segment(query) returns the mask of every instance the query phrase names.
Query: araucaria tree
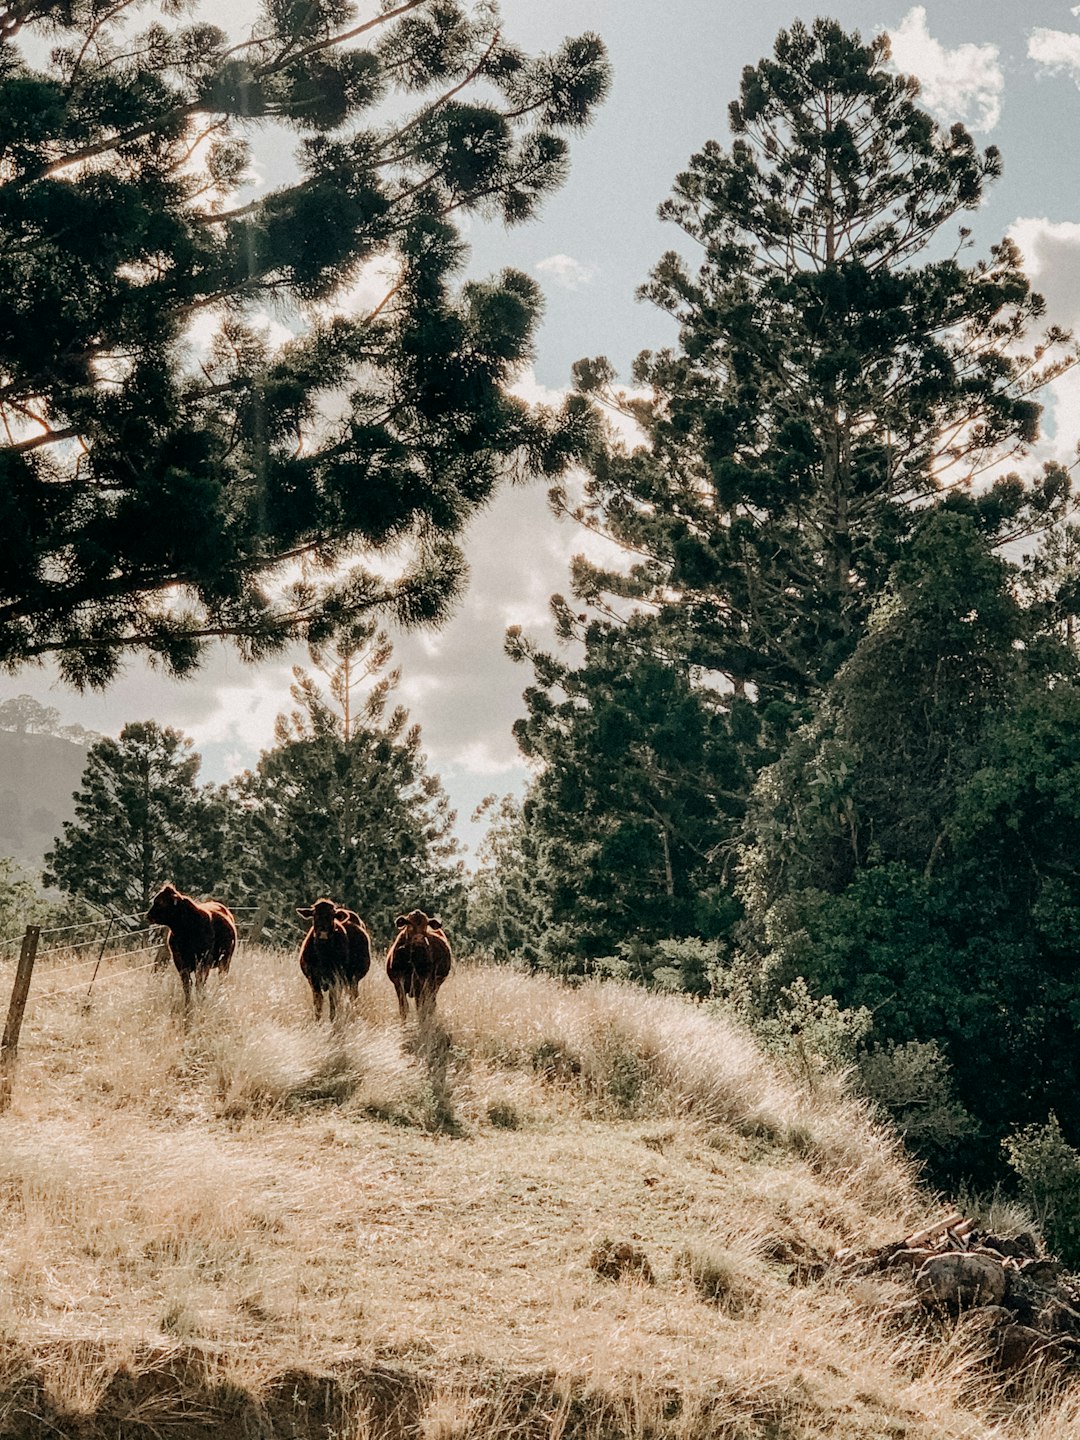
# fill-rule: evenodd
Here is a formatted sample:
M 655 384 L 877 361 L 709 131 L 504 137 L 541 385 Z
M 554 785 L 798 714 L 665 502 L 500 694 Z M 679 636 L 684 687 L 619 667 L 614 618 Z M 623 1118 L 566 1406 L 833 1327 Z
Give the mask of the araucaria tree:
M 193 668 L 206 639 L 226 636 L 254 658 L 299 634 L 323 641 L 344 617 L 383 608 L 406 622 L 438 616 L 464 573 L 452 538 L 507 471 L 557 474 L 578 444 L 582 407 L 533 413 L 504 388 L 529 353 L 540 295 L 522 273 L 456 286 L 464 252 L 456 222 L 466 214 L 524 221 L 566 173 L 568 133 L 584 125 L 608 84 L 603 46 L 593 34 L 566 41 L 555 54 L 529 58 L 503 36 L 494 5 L 408 0 L 356 8 L 342 0 L 260 4 L 249 38 L 237 41 L 208 20 L 181 24 L 169 0 L 145 29 L 136 5 L 79 0 L 0 0 L 0 532 L 0 666 L 52 656 L 72 683 L 105 684 L 133 648 L 155 653 L 176 674 Z M 255 131 L 295 142 L 289 181 L 246 198 Z M 284 345 L 267 338 L 269 318 L 293 335 Z
M 762 697 L 800 700 L 830 678 L 853 649 L 919 508 L 1021 455 L 1037 435 L 1039 387 L 1073 360 L 1068 337 L 1052 329 L 1035 344 L 1028 335 L 1045 308 L 1022 273 L 1019 252 L 1007 239 L 973 264 L 962 263 L 969 232 L 955 223 L 1001 171 L 996 148 L 980 154 L 961 125 L 944 132 L 917 103 L 918 84 L 889 70 L 887 37 L 864 42 L 829 20 L 780 32 L 773 56 L 744 71 L 739 99 L 730 106 L 731 149 L 710 141 L 690 162 L 661 211 L 700 252 L 696 270 L 674 251 L 664 256 L 641 292 L 678 322 L 679 347 L 639 356 L 633 374 L 643 399 L 620 394 L 606 360 L 579 363 L 578 386 L 630 411 L 646 441 L 632 451 L 613 443 L 595 452 L 584 501 L 578 506 L 556 490 L 556 501 L 627 548 L 629 575 L 579 563 L 574 577 L 577 596 L 607 606 L 644 602 L 654 607 L 666 644 Z M 1051 467 L 1032 488 L 1003 477 L 996 540 L 1021 532 L 1063 501 L 1063 475 Z
M 170 879 L 181 889 L 202 892 L 216 885 L 221 873 L 222 809 L 214 788 L 196 783 L 201 758 L 192 750 L 192 741 L 177 730 L 150 721 L 125 725 L 117 739 L 103 738 L 90 747 L 80 789 L 75 795 L 75 820 L 65 823 L 63 832 L 46 858 L 46 882 L 102 906 L 112 906 L 123 912 L 144 911 L 160 883 Z
M 461 866 L 452 829 L 455 818 L 438 777 L 428 773 L 419 730 L 402 706 L 388 706 L 400 672 L 386 670 L 392 651 L 384 633 L 364 623 L 354 625 L 335 647 L 315 651 L 312 658 L 328 679 L 329 698 L 310 674 L 297 667 L 292 693 L 298 708 L 278 720 L 274 746 L 232 787 L 227 866 L 229 893 L 274 901 L 274 919 L 295 925 L 295 907 L 325 894 L 359 912 L 376 932 L 389 937 L 395 914 L 418 905 L 433 913 L 455 903 L 461 887 Z

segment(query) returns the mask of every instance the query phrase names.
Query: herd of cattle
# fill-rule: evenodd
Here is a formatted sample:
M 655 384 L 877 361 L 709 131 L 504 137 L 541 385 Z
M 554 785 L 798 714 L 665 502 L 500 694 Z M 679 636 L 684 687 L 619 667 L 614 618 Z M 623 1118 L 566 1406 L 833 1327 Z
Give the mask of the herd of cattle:
M 371 937 L 360 916 L 328 899 L 319 899 L 312 906 L 297 907 L 297 915 L 311 923 L 300 949 L 299 967 L 311 987 L 316 1017 L 321 1019 L 324 995 L 328 997 L 330 1019 L 334 1018 L 339 998 L 346 993 L 355 999 L 358 987 L 371 966 Z M 214 900 L 198 902 L 180 893 L 172 884 L 166 884 L 155 897 L 145 919 L 169 928 L 168 946 L 183 985 L 185 1002 L 190 1002 L 192 982 L 201 989 L 211 968 L 227 974 L 237 942 L 237 928 L 230 909 Z M 408 1016 L 408 998 L 412 998 L 421 1017 L 434 1007 L 437 991 L 450 972 L 453 954 L 439 921 L 418 909 L 396 918 L 397 934 L 388 951 L 385 970 L 395 989 L 403 1022 Z

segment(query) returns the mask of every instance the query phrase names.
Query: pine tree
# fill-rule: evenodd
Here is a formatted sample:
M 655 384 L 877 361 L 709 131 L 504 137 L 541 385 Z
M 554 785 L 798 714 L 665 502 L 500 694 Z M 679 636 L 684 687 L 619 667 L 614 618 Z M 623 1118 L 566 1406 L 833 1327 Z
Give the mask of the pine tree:
M 629 573 L 578 562 L 575 594 L 617 615 L 621 601 L 654 606 L 660 642 L 763 698 L 801 699 L 831 677 L 859 640 L 871 607 L 923 506 L 966 487 L 1028 450 L 1038 431 L 1037 389 L 1074 359 L 1067 335 L 1053 329 L 1026 355 L 1029 332 L 1045 308 L 1023 275 L 1018 250 L 1005 240 L 972 265 L 961 263 L 969 232 L 952 224 L 1001 172 L 997 149 L 980 154 L 961 125 L 943 132 L 917 104 L 918 83 L 889 71 L 887 37 L 864 42 L 830 20 L 780 32 L 772 57 L 744 70 L 739 99 L 730 106 L 731 148 L 710 141 L 690 162 L 661 211 L 701 253 L 696 272 L 674 251 L 664 256 L 641 293 L 679 324 L 679 347 L 640 355 L 633 370 L 639 393 L 620 392 L 606 360 L 583 361 L 575 369 L 579 388 L 625 410 L 645 435 L 636 449 L 610 442 L 597 448 L 581 505 L 556 487 L 555 504 L 624 546 Z M 1052 466 L 1032 488 L 1008 475 L 996 488 L 1000 540 L 1037 525 L 1063 506 L 1066 477 Z
M 0 5 L 0 422 L 0 663 L 10 668 L 49 655 L 74 685 L 104 685 L 131 650 L 150 652 L 177 675 L 191 670 L 208 638 L 227 637 L 252 659 L 300 635 L 322 643 L 348 616 L 389 609 L 405 624 L 441 615 L 464 575 L 454 536 L 508 470 L 557 474 L 581 441 L 582 406 L 533 413 L 504 388 L 529 352 L 541 300 L 534 284 L 519 271 L 457 285 L 465 254 L 457 223 L 466 215 L 526 221 L 567 172 L 567 135 L 585 124 L 609 82 L 602 43 L 589 33 L 531 59 L 503 37 L 495 5 L 442 0 L 399 0 L 362 19 L 346 0 L 262 1 L 248 39 L 235 41 L 207 17 L 182 24 L 172 0 L 140 31 L 134 9 L 86 0 L 8 0 Z M 253 199 L 243 198 L 257 130 L 295 138 L 295 178 Z M 362 307 L 353 295 L 358 280 L 383 275 L 382 299 Z M 266 337 L 271 316 L 295 337 L 278 347 Z
M 376 933 L 391 937 L 394 915 L 418 906 L 450 922 L 461 899 L 461 863 L 453 827 L 455 818 L 438 776 L 428 773 L 418 725 L 410 724 L 407 709 L 389 704 L 401 672 L 385 670 L 393 652 L 385 633 L 364 622 L 354 624 L 338 644 L 316 649 L 311 658 L 327 677 L 329 695 L 299 666 L 291 690 L 297 709 L 278 718 L 274 746 L 233 786 L 228 863 L 231 888 L 255 901 L 270 901 L 278 924 L 293 926 L 295 906 L 325 895 L 359 912 Z
M 691 935 L 714 937 L 730 926 L 736 908 L 723 878 L 723 846 L 732 840 L 748 792 L 752 758 L 763 745 L 760 723 L 747 702 L 731 704 L 682 666 L 658 657 L 634 624 L 621 629 L 594 622 L 582 626 L 565 606 L 556 609 L 565 634 L 577 628 L 585 656 L 576 667 L 532 645 L 513 629 L 507 638 L 510 655 L 533 666 L 534 682 L 524 693 L 528 714 L 514 725 L 521 753 L 538 768 L 524 801 L 522 841 L 538 859 L 531 872 L 531 907 L 544 911 L 540 953 L 548 962 L 574 967 L 592 957 L 611 954 L 630 936 L 644 942 Z
M 214 788 L 196 783 L 201 761 L 190 739 L 177 730 L 150 721 L 125 725 L 117 739 L 102 738 L 89 747 L 80 790 L 75 793 L 75 820 L 67 822 L 46 859 L 46 882 L 101 906 L 112 906 L 123 912 L 145 911 L 161 883 L 172 880 L 181 890 L 204 893 L 216 886 L 221 877 L 222 807 Z

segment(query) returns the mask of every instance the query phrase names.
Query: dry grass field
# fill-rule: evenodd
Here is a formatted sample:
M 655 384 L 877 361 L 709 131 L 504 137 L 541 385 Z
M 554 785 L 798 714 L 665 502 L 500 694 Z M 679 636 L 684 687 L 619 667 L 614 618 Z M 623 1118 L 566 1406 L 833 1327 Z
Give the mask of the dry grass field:
M 391 985 L 374 970 L 353 1013 L 317 1027 L 294 957 L 262 949 L 242 954 L 186 1021 L 173 972 L 110 970 L 87 1003 L 83 968 L 39 967 L 23 1034 L 13 1108 L 0 1121 L 0 1436 L 317 1437 L 321 1440 L 570 1440 L 705 1440 L 815 1440 L 819 1437 L 1020 1437 L 1037 1440 L 1080 1433 L 1080 1398 L 1040 1377 L 1011 1392 L 993 1381 L 971 1336 L 913 1327 L 889 1281 L 847 1281 L 813 1264 L 838 1246 L 883 1243 L 937 1212 L 889 1141 L 828 1081 L 803 1089 L 773 1070 L 745 1036 L 690 1004 L 612 985 L 569 990 L 549 980 L 462 965 L 445 985 L 431 1029 L 400 1028 Z M 618 1244 L 643 1251 L 652 1274 L 603 1279 L 591 1262 Z

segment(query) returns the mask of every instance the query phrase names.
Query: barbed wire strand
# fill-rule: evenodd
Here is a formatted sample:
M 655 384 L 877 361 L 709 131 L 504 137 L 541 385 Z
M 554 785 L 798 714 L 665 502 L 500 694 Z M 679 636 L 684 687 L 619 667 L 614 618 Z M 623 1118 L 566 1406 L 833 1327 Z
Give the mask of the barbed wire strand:
M 115 979 L 124 978 L 153 966 L 157 962 L 153 959 L 137 966 L 126 967 L 101 977 L 99 984 L 106 984 Z M 38 992 L 36 997 L 39 1002 L 52 1000 L 61 996 L 83 990 L 84 982 L 80 981 L 77 985 L 69 986 L 59 990 L 52 990 L 46 993 Z

